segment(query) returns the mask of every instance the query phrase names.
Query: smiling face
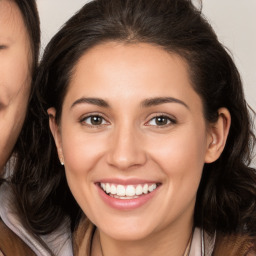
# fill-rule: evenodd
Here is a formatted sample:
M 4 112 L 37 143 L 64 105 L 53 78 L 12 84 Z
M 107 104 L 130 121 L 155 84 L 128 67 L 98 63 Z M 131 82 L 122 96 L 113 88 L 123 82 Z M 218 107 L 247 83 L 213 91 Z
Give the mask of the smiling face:
M 14 2 L 5 0 L 1 0 L 0 3 L 0 132 L 0 171 L 2 170 L 12 151 L 15 144 L 23 123 L 25 115 L 29 93 L 30 87 L 30 65 L 31 61 L 30 52 L 30 45 L 26 28 L 24 24 L 22 16 L 18 8 Z
M 205 161 L 210 162 L 214 158 L 210 151 L 214 135 L 204 119 L 202 101 L 191 85 L 185 61 L 177 55 L 168 53 L 160 48 L 147 44 L 124 44 L 111 42 L 99 45 L 91 49 L 81 57 L 75 68 L 63 105 L 60 126 L 56 125 L 54 118 L 50 118 L 50 126 L 55 139 L 60 157 L 63 161 L 69 186 L 76 200 L 84 212 L 106 237 L 123 240 L 137 240 L 149 237 L 153 235 L 190 232 L 192 228 L 196 195 Z M 47 112 L 54 117 L 56 111 L 52 108 Z

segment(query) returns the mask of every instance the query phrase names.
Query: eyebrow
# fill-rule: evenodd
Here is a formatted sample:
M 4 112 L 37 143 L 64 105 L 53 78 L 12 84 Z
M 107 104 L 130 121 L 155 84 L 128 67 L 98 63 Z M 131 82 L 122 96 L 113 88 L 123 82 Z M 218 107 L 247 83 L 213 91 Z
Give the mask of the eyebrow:
M 184 102 L 178 99 L 171 97 L 157 97 L 153 98 L 145 99 L 141 104 L 142 107 L 148 107 L 155 106 L 167 103 L 176 103 L 180 104 L 184 106 L 188 109 L 190 109 L 188 105 Z M 82 97 L 75 101 L 71 106 L 71 108 L 72 108 L 77 105 L 82 104 L 90 104 L 106 108 L 110 108 L 110 105 L 105 100 L 98 98 L 90 98 Z
M 188 109 L 190 109 L 188 105 L 184 102 L 178 99 L 171 97 L 156 97 L 154 98 L 150 98 L 145 100 L 141 103 L 142 107 L 148 107 L 155 106 L 167 103 L 176 103 L 180 104 L 184 106 Z
M 79 104 L 83 104 L 85 103 L 95 105 L 101 107 L 108 108 L 110 107 L 108 103 L 104 100 L 99 98 L 87 98 L 83 97 L 79 99 L 74 102 L 71 106 L 71 108 L 72 108 L 77 105 Z

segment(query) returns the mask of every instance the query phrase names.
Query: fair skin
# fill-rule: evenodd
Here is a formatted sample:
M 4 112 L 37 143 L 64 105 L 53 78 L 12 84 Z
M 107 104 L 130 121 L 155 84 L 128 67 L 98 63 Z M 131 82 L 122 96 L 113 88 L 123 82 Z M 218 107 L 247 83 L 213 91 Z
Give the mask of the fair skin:
M 214 124 L 207 124 L 203 115 L 202 101 L 191 85 L 185 60 L 176 55 L 168 53 L 160 48 L 147 44 L 126 44 L 109 42 L 94 47 L 83 55 L 76 66 L 63 103 L 62 114 L 59 126 L 55 121 L 55 109 L 51 107 L 48 111 L 50 118 L 50 127 L 55 139 L 60 159 L 64 162 L 68 183 L 75 198 L 86 215 L 97 227 L 92 249 L 92 255 L 101 255 L 101 248 L 105 256 L 130 255 L 138 256 L 147 255 L 169 255 L 178 256 L 183 255 L 192 232 L 195 201 L 204 163 L 215 161 L 223 151 L 230 123 L 230 115 L 226 109 L 219 109 L 219 120 Z M 124 196 L 114 195 L 118 187 L 126 192 Z M 152 192 L 141 193 L 140 187 L 151 187 Z M 106 195 L 101 186 L 106 190 L 107 183 L 111 186 L 110 194 Z
M 31 59 L 29 37 L 23 21 L 22 15 L 17 6 L 13 1 L 1 0 L 0 3 L 0 132 L 0 172 L 2 172 L 5 165 L 11 154 L 22 126 L 25 116 L 29 94 L 31 78 L 30 75 L 30 67 Z

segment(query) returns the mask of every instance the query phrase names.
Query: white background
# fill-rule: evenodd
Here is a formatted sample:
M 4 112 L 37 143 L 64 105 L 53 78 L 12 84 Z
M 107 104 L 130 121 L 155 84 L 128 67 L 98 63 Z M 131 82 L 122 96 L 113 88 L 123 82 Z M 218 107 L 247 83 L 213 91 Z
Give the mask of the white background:
M 242 77 L 244 85 L 245 94 L 247 101 L 254 110 L 256 110 L 256 26 L 256 0 L 203 0 L 203 12 L 214 28 L 220 40 L 232 53 L 233 57 Z M 65 21 L 81 8 L 89 0 L 37 0 L 38 7 L 41 20 L 42 40 L 42 50 L 50 39 L 64 23 Z M 254 164 L 256 167 L 256 158 Z

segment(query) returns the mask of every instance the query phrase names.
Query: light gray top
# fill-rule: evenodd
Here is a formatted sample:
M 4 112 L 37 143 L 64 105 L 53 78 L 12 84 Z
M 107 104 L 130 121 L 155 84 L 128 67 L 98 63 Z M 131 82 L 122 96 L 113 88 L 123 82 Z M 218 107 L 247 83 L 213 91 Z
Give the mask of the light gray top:
M 0 186 L 0 216 L 3 222 L 17 235 L 34 251 L 36 255 L 41 256 L 50 256 L 50 255 L 46 248 L 33 237 L 29 231 L 24 228 L 19 218 L 15 212 L 15 206 L 12 199 L 12 190 L 8 184 L 5 183 Z M 62 226 L 55 231 L 49 235 L 40 236 L 40 237 L 54 254 L 54 255 L 59 256 L 73 256 L 72 249 L 72 241 L 71 237 L 69 221 L 67 220 Z

